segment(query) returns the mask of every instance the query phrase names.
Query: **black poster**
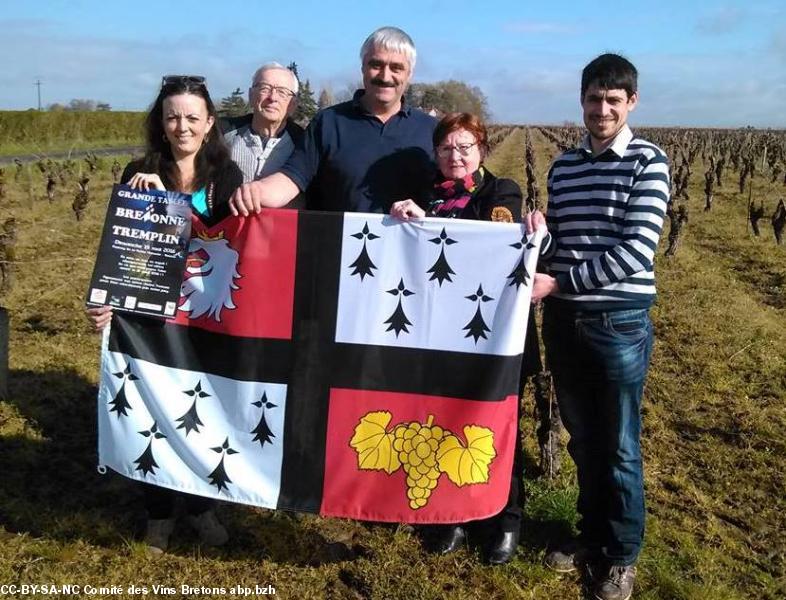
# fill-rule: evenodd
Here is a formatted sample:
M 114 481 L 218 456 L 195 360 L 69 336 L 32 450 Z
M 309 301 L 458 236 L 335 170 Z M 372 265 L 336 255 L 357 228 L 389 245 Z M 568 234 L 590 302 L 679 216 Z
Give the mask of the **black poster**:
M 156 316 L 173 317 L 176 311 L 186 260 L 191 228 L 191 207 L 189 195 L 177 192 L 151 190 L 147 191 L 136 190 L 125 185 L 114 185 L 109 203 L 102 236 L 87 298 L 88 306 L 109 305 L 118 310 Z

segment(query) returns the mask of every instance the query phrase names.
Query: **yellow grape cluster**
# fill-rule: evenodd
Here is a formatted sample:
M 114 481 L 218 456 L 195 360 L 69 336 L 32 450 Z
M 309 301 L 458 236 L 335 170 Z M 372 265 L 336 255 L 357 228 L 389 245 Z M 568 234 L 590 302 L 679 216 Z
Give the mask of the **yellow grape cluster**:
M 407 495 L 410 507 L 414 509 L 422 508 L 427 503 L 432 491 L 437 485 L 441 472 L 438 467 L 437 458 L 437 451 L 440 444 L 448 432 L 438 425 L 432 426 L 433 416 L 429 416 L 425 424 L 416 421 L 397 425 L 394 430 L 393 448 L 402 464 L 406 474 Z

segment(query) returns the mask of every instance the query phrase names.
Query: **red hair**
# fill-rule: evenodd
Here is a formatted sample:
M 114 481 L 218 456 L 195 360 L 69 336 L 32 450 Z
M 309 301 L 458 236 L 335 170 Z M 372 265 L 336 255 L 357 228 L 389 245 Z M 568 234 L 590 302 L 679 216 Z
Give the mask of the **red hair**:
M 489 151 L 487 130 L 482 121 L 476 116 L 470 113 L 450 113 L 444 116 L 437 125 L 433 134 L 433 142 L 434 148 L 437 148 L 449 134 L 462 129 L 470 133 L 474 136 L 479 148 L 482 158 L 486 157 Z

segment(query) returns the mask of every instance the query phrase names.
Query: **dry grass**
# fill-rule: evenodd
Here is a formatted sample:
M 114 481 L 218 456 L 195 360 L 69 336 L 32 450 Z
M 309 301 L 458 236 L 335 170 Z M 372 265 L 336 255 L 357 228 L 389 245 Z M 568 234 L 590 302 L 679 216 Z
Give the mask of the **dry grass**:
M 20 226 L 16 286 L 3 303 L 11 314 L 10 396 L 0 406 L 0 583 L 72 583 L 82 585 L 198 586 L 273 585 L 283 598 L 584 598 L 578 577 L 559 577 L 541 566 L 546 543 L 572 526 L 576 492 L 570 467 L 556 481 L 529 480 L 522 546 L 514 563 L 501 569 L 482 566 L 475 548 L 447 557 L 428 556 L 406 529 L 223 505 L 222 514 L 234 537 L 231 546 L 217 551 L 197 547 L 193 533 L 179 528 L 172 551 L 158 561 L 146 557 L 138 539 L 142 516 L 134 485 L 120 477 L 95 472 L 95 388 L 98 366 L 98 339 L 89 330 L 81 309 L 102 220 L 110 177 L 105 169 L 93 183 L 93 200 L 82 223 L 75 222 L 69 206 L 75 190 L 58 191 L 58 199 L 51 205 L 44 199 L 43 182 L 35 171 L 17 184 L 7 175 L 8 197 L 0 202 L 0 218 L 14 213 Z M 644 445 L 649 514 L 636 598 L 715 600 L 753 598 L 772 600 L 785 597 L 786 521 L 786 415 L 782 404 L 786 393 L 786 247 L 776 247 L 769 231 L 758 241 L 745 232 L 745 199 L 735 195 L 730 176 L 709 214 L 702 213 L 697 180 L 692 187 L 691 216 L 678 256 L 658 263 L 660 299 L 653 312 L 657 339 L 644 408 Z M 518 130 L 498 146 L 487 164 L 498 176 L 512 176 L 523 184 L 523 130 Z M 556 150 L 533 129 L 541 191 L 545 202 L 545 173 Z M 534 473 L 534 427 L 527 426 L 528 471 Z

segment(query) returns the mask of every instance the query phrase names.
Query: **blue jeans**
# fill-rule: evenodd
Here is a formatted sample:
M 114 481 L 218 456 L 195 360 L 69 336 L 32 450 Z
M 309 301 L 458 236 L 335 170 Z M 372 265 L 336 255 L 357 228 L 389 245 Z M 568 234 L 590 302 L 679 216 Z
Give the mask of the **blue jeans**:
M 570 435 L 568 450 L 576 465 L 579 490 L 577 508 L 580 518 L 578 524 L 581 540 L 613 565 L 630 565 L 636 561 L 643 541 L 645 512 L 640 436 L 641 423 L 640 412 L 641 400 L 652 348 L 653 332 L 647 309 L 600 312 L 575 312 L 547 304 L 544 314 L 543 334 L 548 364 L 553 374 L 556 395 L 563 422 Z

